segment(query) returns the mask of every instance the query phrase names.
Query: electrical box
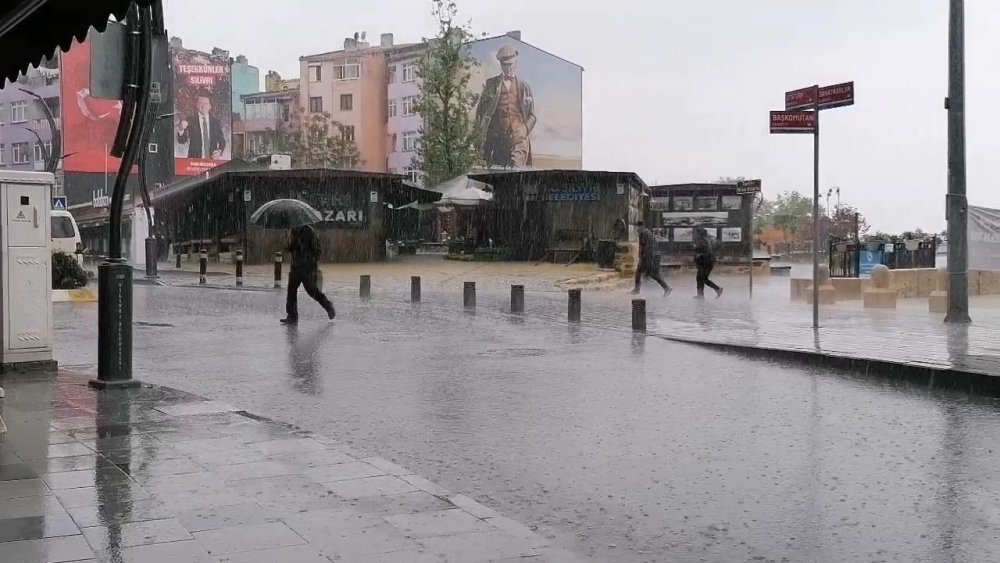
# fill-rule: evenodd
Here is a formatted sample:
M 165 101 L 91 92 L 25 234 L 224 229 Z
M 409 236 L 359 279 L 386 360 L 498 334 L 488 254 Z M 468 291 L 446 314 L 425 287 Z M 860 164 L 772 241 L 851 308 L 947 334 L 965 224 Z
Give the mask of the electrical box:
M 53 174 L 45 172 L 28 172 L 2 171 L 0 175 L 0 280 L 0 314 L 2 318 L 0 325 L 0 372 L 26 365 L 51 365 L 53 358 L 52 284 L 51 261 L 51 223 L 50 214 Z

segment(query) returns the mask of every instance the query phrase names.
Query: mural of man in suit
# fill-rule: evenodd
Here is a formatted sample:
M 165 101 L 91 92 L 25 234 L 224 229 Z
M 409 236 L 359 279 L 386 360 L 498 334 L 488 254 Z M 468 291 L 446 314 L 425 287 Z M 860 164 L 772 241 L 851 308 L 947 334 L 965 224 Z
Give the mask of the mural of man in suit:
M 502 46 L 496 56 L 502 68 L 501 74 L 486 81 L 478 103 L 476 117 L 484 136 L 482 155 L 487 165 L 514 168 L 528 167 L 532 165 L 531 135 L 537 121 L 534 110 L 534 100 L 530 86 L 517 76 L 518 51 L 509 46 Z
M 177 142 L 181 144 L 188 143 L 188 158 L 194 158 L 221 160 L 226 146 L 226 138 L 220 122 L 211 112 L 212 108 L 211 100 L 207 92 L 200 91 L 196 100 L 196 112 L 180 122 L 177 128 Z

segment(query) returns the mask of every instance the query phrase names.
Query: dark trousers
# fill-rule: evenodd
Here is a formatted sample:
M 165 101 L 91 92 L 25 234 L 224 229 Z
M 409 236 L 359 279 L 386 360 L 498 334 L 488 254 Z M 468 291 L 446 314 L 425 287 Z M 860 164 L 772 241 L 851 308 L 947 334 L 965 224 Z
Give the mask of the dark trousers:
M 704 288 L 707 286 L 718 292 L 720 287 L 710 280 L 709 277 L 714 267 L 714 263 L 708 262 L 706 263 L 697 263 L 697 270 L 696 280 L 697 286 L 697 295 L 702 296 L 704 295 Z
M 639 288 L 641 284 L 642 276 L 645 275 L 657 282 L 663 289 L 667 289 L 669 287 L 667 283 L 662 277 L 657 260 L 641 260 L 637 265 L 635 276 L 635 288 Z
M 308 295 L 320 304 L 328 313 L 333 310 L 333 306 L 329 299 L 320 291 L 316 284 L 317 269 L 308 270 L 292 268 L 289 274 L 288 285 L 288 289 L 286 301 L 286 314 L 289 319 L 298 319 L 297 302 L 297 296 L 300 285 L 304 287 Z

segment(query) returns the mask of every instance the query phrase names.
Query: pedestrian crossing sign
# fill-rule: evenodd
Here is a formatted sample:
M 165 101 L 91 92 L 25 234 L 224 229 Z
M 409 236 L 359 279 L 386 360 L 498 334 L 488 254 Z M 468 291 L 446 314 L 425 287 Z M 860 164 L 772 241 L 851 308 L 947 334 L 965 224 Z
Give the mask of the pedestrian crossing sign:
M 67 198 L 64 196 L 56 196 L 52 198 L 52 210 L 65 211 L 67 210 Z

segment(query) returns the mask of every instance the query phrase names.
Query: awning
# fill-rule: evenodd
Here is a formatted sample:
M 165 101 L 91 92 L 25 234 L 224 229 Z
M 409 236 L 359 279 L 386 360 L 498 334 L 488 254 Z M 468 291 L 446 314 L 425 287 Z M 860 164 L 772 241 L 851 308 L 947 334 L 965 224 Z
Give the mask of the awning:
M 29 66 L 37 66 L 43 58 L 52 56 L 57 48 L 68 50 L 75 40 L 83 41 L 91 27 L 103 32 L 111 16 L 120 21 L 125 17 L 132 2 L 127 0 L 8 0 L 0 5 L 0 78 L 14 82 L 20 73 L 26 72 Z M 146 6 L 153 4 L 155 0 L 136 0 L 137 5 Z

